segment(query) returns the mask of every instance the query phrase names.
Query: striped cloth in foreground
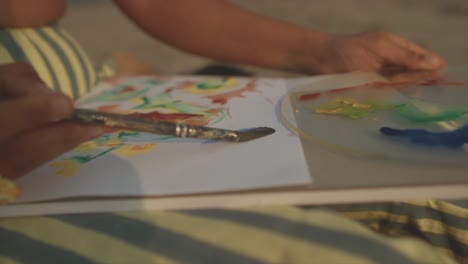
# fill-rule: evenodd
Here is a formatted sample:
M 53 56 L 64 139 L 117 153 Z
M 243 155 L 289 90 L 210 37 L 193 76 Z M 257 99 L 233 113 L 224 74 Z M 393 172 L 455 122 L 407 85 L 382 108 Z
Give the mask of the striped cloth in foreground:
M 417 237 L 428 242 L 441 252 L 443 252 L 457 260 L 460 263 L 468 263 L 468 200 L 452 201 L 430 200 L 416 201 L 401 203 L 385 203 L 365 204 L 329 206 L 345 215 L 366 225 L 376 231 L 393 237 L 410 236 Z
M 167 212 L 142 212 L 65 215 L 45 217 L 28 217 L 0 219 L 0 263 L 156 263 L 233 263 L 237 264 L 250 263 L 382 263 L 457 263 L 452 259 L 420 239 L 408 237 L 390 238 L 376 233 L 367 228 L 336 213 L 323 210 L 303 210 L 291 207 L 270 207 L 233 210 L 202 210 Z

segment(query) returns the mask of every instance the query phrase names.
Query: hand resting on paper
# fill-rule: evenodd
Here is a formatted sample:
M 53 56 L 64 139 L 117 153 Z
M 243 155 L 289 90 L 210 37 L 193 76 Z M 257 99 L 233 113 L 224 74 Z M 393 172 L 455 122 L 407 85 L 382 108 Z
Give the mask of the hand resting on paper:
M 30 65 L 22 63 L 13 64 L 0 65 L 0 121 L 1 125 L 0 136 L 0 174 L 5 177 L 12 178 L 22 176 L 33 169 L 81 143 L 94 137 L 98 136 L 102 133 L 102 129 L 63 121 L 73 113 L 73 103 L 69 98 L 61 94 L 54 92 L 47 88 Z

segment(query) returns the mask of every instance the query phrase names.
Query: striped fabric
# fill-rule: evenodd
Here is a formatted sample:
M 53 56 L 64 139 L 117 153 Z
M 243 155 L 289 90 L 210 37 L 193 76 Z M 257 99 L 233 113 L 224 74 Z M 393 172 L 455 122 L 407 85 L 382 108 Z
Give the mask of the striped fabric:
M 0 64 L 5 64 L 15 62 L 27 62 L 31 63 L 45 83 L 50 87 L 66 94 L 73 98 L 77 98 L 86 94 L 97 83 L 97 77 L 95 69 L 85 53 L 71 36 L 57 25 L 34 28 L 8 29 L 0 30 Z
M 416 201 L 401 203 L 384 203 L 334 206 L 332 208 L 351 218 L 360 222 L 380 233 L 395 237 L 402 236 L 415 236 L 428 242 L 441 252 L 445 253 L 457 260 L 460 263 L 468 263 L 468 200 L 454 201 L 427 200 L 425 201 Z
M 44 217 L 26 217 L 6 219 L 0 219 L 0 263 L 171 263 L 295 263 L 360 263 L 400 263 L 457 263 L 452 259 L 421 240 L 408 237 L 393 238 L 380 235 L 363 226 L 336 213 L 323 210 L 305 210 L 289 207 L 273 207 L 232 210 L 203 210 L 164 212 L 140 212 L 64 215 Z

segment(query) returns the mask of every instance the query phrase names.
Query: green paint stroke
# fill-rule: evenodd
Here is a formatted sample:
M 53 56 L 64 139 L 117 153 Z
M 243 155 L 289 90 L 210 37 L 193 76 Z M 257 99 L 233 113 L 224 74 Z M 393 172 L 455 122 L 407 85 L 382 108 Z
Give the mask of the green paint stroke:
M 124 101 L 132 99 L 146 94 L 152 88 L 165 82 L 156 80 L 155 80 L 138 80 L 128 81 L 113 88 L 109 90 L 105 90 L 98 95 L 84 100 L 83 103 L 90 103 L 112 101 Z
M 74 156 L 70 158 L 70 160 L 74 160 L 81 164 L 87 163 L 106 154 L 115 150 L 121 147 L 122 146 L 117 146 L 119 147 L 113 147 L 101 152 L 96 155 L 92 156 L 91 155 L 81 156 Z
M 218 89 L 224 86 L 227 79 L 225 78 L 212 78 L 208 79 L 203 82 L 196 84 L 196 86 L 198 89 L 205 90 L 213 90 Z

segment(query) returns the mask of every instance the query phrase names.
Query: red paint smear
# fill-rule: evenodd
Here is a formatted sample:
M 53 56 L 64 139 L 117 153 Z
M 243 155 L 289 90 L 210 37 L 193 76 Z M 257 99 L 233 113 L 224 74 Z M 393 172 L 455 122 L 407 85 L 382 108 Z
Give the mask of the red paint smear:
M 97 108 L 99 111 L 108 112 L 118 112 L 116 111 L 120 110 L 120 105 L 118 104 L 110 104 L 106 105 L 100 106 Z
M 133 92 L 137 91 L 137 88 L 131 86 L 127 86 L 129 87 L 126 87 L 118 92 L 118 94 L 130 93 Z
M 399 89 L 408 87 L 410 85 L 426 85 L 443 84 L 447 84 L 439 81 L 430 80 L 432 81 L 427 81 L 422 83 L 409 81 L 403 82 L 374 82 L 368 83 L 361 85 L 346 87 L 336 89 L 325 92 L 327 95 L 331 94 L 335 94 L 343 92 L 357 89 L 372 88 L 377 88 L 381 89 L 384 88 L 392 88 Z M 308 101 L 316 99 L 320 97 L 322 93 L 311 93 L 307 94 L 304 94 L 299 97 L 299 101 Z
M 275 105 L 275 102 L 271 99 L 266 96 L 265 96 L 263 92 L 259 90 L 256 90 L 266 101 L 272 105 Z M 271 87 L 273 87 L 272 85 Z
M 432 85 L 445 85 L 454 86 L 467 87 L 468 83 L 458 82 L 453 82 L 438 80 L 429 80 L 431 81 L 417 82 L 410 81 L 402 82 L 373 82 L 360 85 L 340 88 L 328 91 L 324 94 L 334 94 L 356 89 L 371 88 L 379 88 L 377 89 L 385 88 L 389 88 L 400 89 L 405 88 L 411 85 L 431 86 Z M 311 93 L 307 94 L 304 94 L 299 97 L 299 101 L 308 101 L 316 99 L 322 95 L 319 93 Z
M 168 87 L 170 88 L 165 89 L 164 93 L 169 93 L 186 88 L 188 86 L 194 85 L 195 83 L 191 81 L 184 81 L 186 82 L 182 82 L 182 83 L 177 85 L 173 87 Z
M 104 127 L 103 129 L 103 133 L 113 133 L 118 131 L 122 129 L 108 127 Z
M 327 94 L 333 94 L 342 92 L 347 90 L 367 88 L 389 88 L 402 89 L 412 85 L 426 86 L 439 85 L 457 86 L 462 87 L 468 87 L 468 83 L 460 82 L 455 82 L 440 80 L 431 80 L 427 81 L 421 82 L 410 81 L 402 82 L 373 82 L 361 85 L 348 87 L 332 90 L 327 92 Z
M 304 94 L 299 97 L 299 101 L 309 101 L 317 99 L 321 96 L 321 93 L 307 93 L 309 94 Z
M 256 81 L 250 81 L 244 88 L 234 91 L 229 92 L 227 93 L 209 96 L 206 96 L 215 104 L 219 104 L 223 105 L 228 103 L 230 99 L 237 98 L 241 98 L 245 97 L 242 93 L 249 92 L 256 92 Z
M 372 83 L 368 83 L 361 85 L 347 87 L 331 90 L 326 92 L 326 94 L 334 94 L 350 90 L 368 88 L 403 88 L 408 86 L 409 85 L 414 84 L 418 84 L 414 82 L 370 82 Z

